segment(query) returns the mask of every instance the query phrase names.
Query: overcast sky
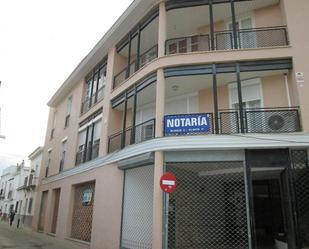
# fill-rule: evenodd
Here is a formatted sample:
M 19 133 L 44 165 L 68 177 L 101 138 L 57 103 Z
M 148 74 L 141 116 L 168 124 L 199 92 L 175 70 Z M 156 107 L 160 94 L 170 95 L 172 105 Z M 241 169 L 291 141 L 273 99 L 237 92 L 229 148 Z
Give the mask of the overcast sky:
M 33 150 L 44 143 L 45 132 L 48 114 L 48 108 L 46 104 L 53 94 L 80 62 L 107 31 L 133 0 L 115 0 L 111 1 L 101 0 L 8 0 L 1 0 L 0 5 L 0 79 L 2 83 L 0 88 L 1 132 L 7 139 L 0 139 L 0 172 L 7 165 L 17 163 L 28 156 Z

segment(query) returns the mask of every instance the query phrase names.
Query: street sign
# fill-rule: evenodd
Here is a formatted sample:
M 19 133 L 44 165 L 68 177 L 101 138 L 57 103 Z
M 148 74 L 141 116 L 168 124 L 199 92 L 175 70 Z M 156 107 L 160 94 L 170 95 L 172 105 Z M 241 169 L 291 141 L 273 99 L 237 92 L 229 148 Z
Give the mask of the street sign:
M 160 182 L 160 186 L 163 191 L 167 193 L 171 193 L 175 191 L 176 189 L 176 177 L 173 173 L 169 172 L 167 172 L 161 177 Z

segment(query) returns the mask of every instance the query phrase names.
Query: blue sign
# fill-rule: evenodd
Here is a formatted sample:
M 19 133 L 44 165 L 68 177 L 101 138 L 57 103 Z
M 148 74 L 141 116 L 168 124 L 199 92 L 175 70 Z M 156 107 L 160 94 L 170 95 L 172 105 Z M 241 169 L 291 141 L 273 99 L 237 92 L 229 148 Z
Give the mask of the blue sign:
M 179 134 L 179 133 L 183 134 L 192 133 L 206 133 L 210 131 L 211 127 L 211 114 L 191 114 L 187 115 L 169 115 L 164 117 L 164 121 L 165 133 L 167 135 L 172 135 L 176 133 Z

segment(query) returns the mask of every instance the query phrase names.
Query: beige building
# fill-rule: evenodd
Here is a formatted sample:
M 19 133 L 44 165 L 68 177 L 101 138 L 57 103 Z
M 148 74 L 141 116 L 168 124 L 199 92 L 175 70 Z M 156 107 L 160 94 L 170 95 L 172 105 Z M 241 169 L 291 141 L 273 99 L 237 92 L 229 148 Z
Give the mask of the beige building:
M 284 248 L 309 248 L 309 172 L 307 155 L 309 146 L 309 68 L 308 64 L 309 44 L 308 22 L 309 4 L 308 0 L 169 0 L 165 1 L 147 0 L 135 0 L 105 35 L 81 62 L 49 101 L 50 112 L 44 148 L 38 193 L 33 224 L 34 229 L 53 235 L 61 239 L 70 239 L 92 249 L 203 249 Z M 169 195 L 160 190 L 160 178 L 164 172 L 172 172 L 177 178 L 177 190 Z

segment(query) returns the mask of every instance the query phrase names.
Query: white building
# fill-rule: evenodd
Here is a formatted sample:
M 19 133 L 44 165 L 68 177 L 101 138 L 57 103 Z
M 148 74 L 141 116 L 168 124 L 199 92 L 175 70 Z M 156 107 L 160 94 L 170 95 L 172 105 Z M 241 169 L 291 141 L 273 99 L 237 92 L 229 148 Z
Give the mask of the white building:
M 23 225 L 31 227 L 34 214 L 34 210 L 37 186 L 40 172 L 42 157 L 43 148 L 42 147 L 38 147 L 27 157 L 30 161 L 30 169 L 28 174 L 24 180 L 24 185 L 20 188 L 18 192 L 23 192 L 23 195 L 19 202 L 24 206 L 21 207 L 21 211 L 19 214 L 20 220 Z
M 19 190 L 24 184 L 26 178 L 30 171 L 30 168 L 25 166 L 24 161 L 22 163 L 15 166 L 11 166 L 3 170 L 0 182 L 0 208 L 3 214 L 1 219 L 6 219 L 11 210 L 14 210 L 16 214 L 20 214 L 23 196 L 23 192 Z

